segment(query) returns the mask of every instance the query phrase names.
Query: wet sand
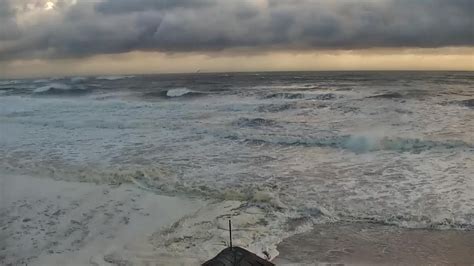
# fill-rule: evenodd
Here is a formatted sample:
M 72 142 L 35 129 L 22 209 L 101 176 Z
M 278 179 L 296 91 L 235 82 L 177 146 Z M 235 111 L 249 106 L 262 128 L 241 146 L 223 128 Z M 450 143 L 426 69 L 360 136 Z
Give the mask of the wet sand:
M 338 223 L 334 224 L 316 225 L 311 232 L 293 236 L 280 243 L 278 247 L 280 254 L 274 261 L 277 265 L 301 265 L 327 263 L 337 263 L 359 265 L 401 265 L 474 265 L 474 231 L 438 230 L 406 229 L 385 225 L 365 223 Z

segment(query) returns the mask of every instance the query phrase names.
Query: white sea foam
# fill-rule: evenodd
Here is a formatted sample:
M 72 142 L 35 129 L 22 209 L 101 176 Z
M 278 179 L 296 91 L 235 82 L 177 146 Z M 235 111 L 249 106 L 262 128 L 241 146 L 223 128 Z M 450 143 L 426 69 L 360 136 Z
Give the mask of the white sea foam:
M 167 91 L 166 95 L 169 97 L 178 97 L 183 96 L 187 94 L 192 93 L 192 91 L 186 88 L 174 88 L 176 89 L 171 89 Z
M 20 80 L 0 80 L 0 85 L 10 85 L 17 84 L 23 82 Z
M 148 239 L 155 231 L 165 229 L 183 217 L 193 215 L 195 211 L 204 205 L 203 201 L 156 195 L 144 192 L 130 185 L 114 187 L 84 183 L 58 181 L 25 176 L 12 176 L 1 173 L 0 178 L 2 189 L 0 208 L 0 224 L 10 224 L 0 232 L 3 242 L 5 235 L 16 235 L 8 240 L 8 245 L 3 247 L 0 261 L 1 265 L 21 265 L 28 260 L 28 264 L 41 265 L 107 265 L 118 256 L 124 256 L 123 261 L 128 261 L 127 265 L 145 265 L 143 254 L 149 252 L 147 255 L 152 256 L 157 253 L 149 249 Z M 158 263 L 163 266 L 169 263 Z M 44 252 L 45 248 L 51 252 Z M 159 257 L 156 262 L 161 262 Z
M 124 79 L 133 78 L 136 76 L 130 75 L 125 75 L 121 76 L 119 75 L 116 75 L 112 76 L 100 76 L 95 78 L 98 80 L 107 80 L 112 81 Z
M 44 83 L 49 82 L 53 79 L 37 79 L 32 82 L 34 83 Z
M 81 77 L 77 76 L 79 77 L 71 77 L 70 80 L 72 83 L 81 83 L 87 81 L 88 78 L 86 77 Z
M 64 84 L 60 83 L 52 83 L 35 89 L 33 92 L 36 93 L 44 93 L 53 90 L 60 90 L 64 91 L 71 90 L 72 87 L 69 85 Z

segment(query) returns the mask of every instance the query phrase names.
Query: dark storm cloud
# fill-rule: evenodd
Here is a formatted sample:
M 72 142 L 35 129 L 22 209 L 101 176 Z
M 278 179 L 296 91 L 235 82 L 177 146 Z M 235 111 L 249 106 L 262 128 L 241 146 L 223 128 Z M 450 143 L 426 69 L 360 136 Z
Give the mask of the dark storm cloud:
M 35 22 L 19 28 L 14 21 L 24 15 L 18 7 L 14 13 L 10 5 L 18 0 L 0 0 L 0 59 L 28 58 L 77 57 L 111 53 L 119 53 L 137 50 L 174 52 L 187 51 L 213 51 L 231 48 L 246 48 L 256 51 L 272 49 L 352 49 L 386 47 L 423 47 L 474 46 L 474 1 L 470 0 L 274 0 L 241 0 L 235 1 L 207 0 L 107 0 L 96 2 L 78 0 L 76 5 L 68 5 L 66 0 L 58 0 L 54 11 L 42 11 Z
M 148 10 L 167 10 L 177 8 L 196 8 L 213 5 L 211 0 L 196 0 L 192 1 L 188 0 L 126 0 L 113 0 L 111 1 L 105 1 L 100 3 L 96 6 L 96 10 L 102 13 L 107 14 L 120 13 L 137 12 Z
M 6 0 L 0 0 L 0 42 L 13 39 L 19 35 L 19 31 L 14 19 L 14 12 L 10 6 L 8 1 Z

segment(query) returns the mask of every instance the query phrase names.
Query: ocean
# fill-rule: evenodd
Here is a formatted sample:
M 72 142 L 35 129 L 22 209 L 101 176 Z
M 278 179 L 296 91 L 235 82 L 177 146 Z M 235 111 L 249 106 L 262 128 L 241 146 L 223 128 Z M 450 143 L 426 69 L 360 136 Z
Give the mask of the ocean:
M 17 174 L 61 180 L 113 185 L 132 184 L 144 192 L 203 200 L 216 215 L 208 219 L 198 212 L 166 232 L 167 242 L 154 244 L 171 252 L 214 250 L 216 245 L 226 240 L 225 225 L 229 217 L 233 219 L 236 229 L 234 242 L 258 252 L 265 248 L 276 254 L 276 245 L 284 238 L 310 230 L 314 224 L 329 224 L 339 220 L 348 223 L 362 221 L 407 228 L 474 230 L 474 72 L 266 72 L 260 73 L 215 73 L 55 78 L 0 81 L 0 173 Z

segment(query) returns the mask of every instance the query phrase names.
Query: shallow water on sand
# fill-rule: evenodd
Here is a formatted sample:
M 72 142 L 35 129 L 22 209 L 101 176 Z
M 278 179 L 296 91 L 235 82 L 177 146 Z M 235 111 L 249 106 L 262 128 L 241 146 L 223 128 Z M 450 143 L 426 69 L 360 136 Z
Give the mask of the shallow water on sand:
M 454 265 L 472 265 L 474 258 L 472 251 L 474 244 L 474 231 L 412 229 L 406 229 L 387 225 L 364 223 L 332 223 L 328 224 L 315 225 L 312 231 L 305 234 L 296 235 L 284 240 L 278 247 L 280 255 L 273 263 L 280 265 L 300 263 L 304 265 L 316 263 L 342 263 L 348 265 L 429 265 L 433 264 Z

